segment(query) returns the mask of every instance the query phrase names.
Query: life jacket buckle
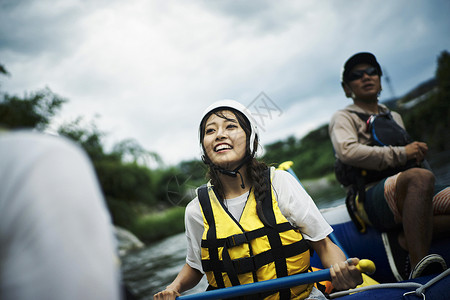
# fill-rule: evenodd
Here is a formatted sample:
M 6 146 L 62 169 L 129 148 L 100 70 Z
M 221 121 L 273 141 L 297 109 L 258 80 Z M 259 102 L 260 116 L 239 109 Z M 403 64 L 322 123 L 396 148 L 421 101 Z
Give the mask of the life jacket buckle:
M 241 245 L 245 243 L 248 243 L 247 237 L 246 237 L 245 233 L 240 233 L 242 234 L 237 234 L 227 237 L 226 242 L 226 243 L 228 247 L 229 248 Z
M 236 274 L 242 274 L 254 271 L 257 269 L 256 266 L 253 256 L 249 257 L 246 257 L 233 260 L 232 260 L 234 271 L 235 269 Z

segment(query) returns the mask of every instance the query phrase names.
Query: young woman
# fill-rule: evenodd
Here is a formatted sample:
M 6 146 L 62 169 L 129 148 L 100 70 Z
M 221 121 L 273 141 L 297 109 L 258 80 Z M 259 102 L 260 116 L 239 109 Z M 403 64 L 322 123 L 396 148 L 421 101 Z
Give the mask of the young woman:
M 197 197 L 187 205 L 185 218 L 188 246 L 186 263 L 174 281 L 163 291 L 155 294 L 154 299 L 173 299 L 181 293 L 195 286 L 205 273 L 209 283 L 208 289 L 221 288 L 277 278 L 309 271 L 310 248 L 317 252 L 324 266 L 331 267 L 332 285 L 339 290 L 353 288 L 362 282 L 362 276 L 355 266 L 360 260 L 355 258 L 347 262 L 345 255 L 327 236 L 332 232 L 332 228 L 326 222 L 310 197 L 294 177 L 287 172 L 270 168 L 255 158 L 258 145 L 258 134 L 256 124 L 250 112 L 241 104 L 232 100 L 223 100 L 215 103 L 206 109 L 201 120 L 199 134 L 203 154 L 202 159 L 209 167 L 209 183 L 197 190 Z M 255 295 L 254 299 L 327 299 L 311 284 Z

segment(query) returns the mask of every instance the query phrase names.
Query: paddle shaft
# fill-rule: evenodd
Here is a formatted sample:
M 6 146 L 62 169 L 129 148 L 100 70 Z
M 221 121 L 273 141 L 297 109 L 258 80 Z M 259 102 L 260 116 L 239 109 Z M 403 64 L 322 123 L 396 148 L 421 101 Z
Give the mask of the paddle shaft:
M 177 297 L 178 300 L 197 300 L 216 299 L 220 299 L 246 295 L 251 294 L 256 294 L 268 291 L 274 291 L 300 285 L 328 280 L 331 280 L 330 269 L 325 269 L 323 270 L 298 274 L 280 278 L 230 287 L 208 291 L 196 294 L 181 296 Z M 362 258 L 356 266 L 359 271 L 370 274 L 375 273 L 375 266 L 373 262 Z
M 213 290 L 195 294 L 180 296 L 175 299 L 180 300 L 195 300 L 218 299 L 227 298 L 252 294 L 256 294 L 268 291 L 277 290 L 291 287 L 304 284 L 318 282 L 331 279 L 330 270 L 326 269 L 313 272 L 298 274 L 290 276 L 264 281 L 242 285 Z

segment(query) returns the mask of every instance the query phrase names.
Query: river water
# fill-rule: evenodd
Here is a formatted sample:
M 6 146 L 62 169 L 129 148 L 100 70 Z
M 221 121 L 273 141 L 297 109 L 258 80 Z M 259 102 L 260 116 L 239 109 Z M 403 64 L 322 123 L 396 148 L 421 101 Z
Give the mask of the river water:
M 142 300 L 153 299 L 153 294 L 164 289 L 167 285 L 171 283 L 185 263 L 186 245 L 186 239 L 184 233 L 180 233 L 148 246 L 139 251 L 131 252 L 122 258 L 122 269 L 124 282 L 128 289 L 137 299 Z M 437 178 L 437 183 L 442 184 L 450 184 L 450 164 L 447 159 L 444 165 L 439 165 L 436 161 L 430 163 Z M 317 206 L 321 209 L 336 206 L 344 202 L 344 199 L 327 199 L 318 203 Z M 208 285 L 205 278 L 195 287 L 184 294 L 189 294 L 201 292 L 205 290 Z

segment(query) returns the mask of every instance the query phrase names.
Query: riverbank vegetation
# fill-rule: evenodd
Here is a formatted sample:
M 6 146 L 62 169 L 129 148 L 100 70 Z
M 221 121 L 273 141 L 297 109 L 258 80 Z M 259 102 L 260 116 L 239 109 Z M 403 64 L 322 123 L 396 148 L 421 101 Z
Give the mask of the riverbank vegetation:
M 129 139 L 121 141 L 113 146 L 111 150 L 105 150 L 104 141 L 105 134 L 93 122 L 87 123 L 82 117 L 71 122 L 63 124 L 57 129 L 57 133 L 78 143 L 87 153 L 92 161 L 114 224 L 128 229 L 146 243 L 180 232 L 184 230 L 184 207 L 194 196 L 194 188 L 206 182 L 205 165 L 200 161 L 195 160 L 182 162 L 175 166 L 164 166 L 158 154 L 142 148 L 137 141 Z M 445 51 L 439 55 L 436 77 L 418 86 L 401 98 L 391 100 L 385 103 L 390 108 L 398 111 L 403 115 L 405 124 L 413 138 L 427 142 L 430 149 L 430 155 L 450 149 L 450 100 L 450 54 Z M 318 201 L 332 193 L 337 198 L 344 196 L 344 192 L 335 179 L 333 174 L 334 156 L 328 133 L 328 124 L 324 124 L 300 139 L 292 136 L 265 146 L 266 154 L 262 159 L 269 164 L 276 164 L 289 160 L 294 162 L 293 169 L 313 198 Z M 14 96 L 0 90 L 0 126 L 12 129 L 19 128 L 33 128 L 39 131 L 46 130 L 54 117 L 67 100 L 47 88 L 22 97 Z M 0 64 L 0 74 L 8 74 L 6 68 Z
M 137 218 L 136 221 L 132 225 L 130 229 L 136 236 L 145 241 L 155 241 L 184 231 L 184 207 L 180 206 L 175 206 L 164 210 L 148 214 L 145 214 Z

